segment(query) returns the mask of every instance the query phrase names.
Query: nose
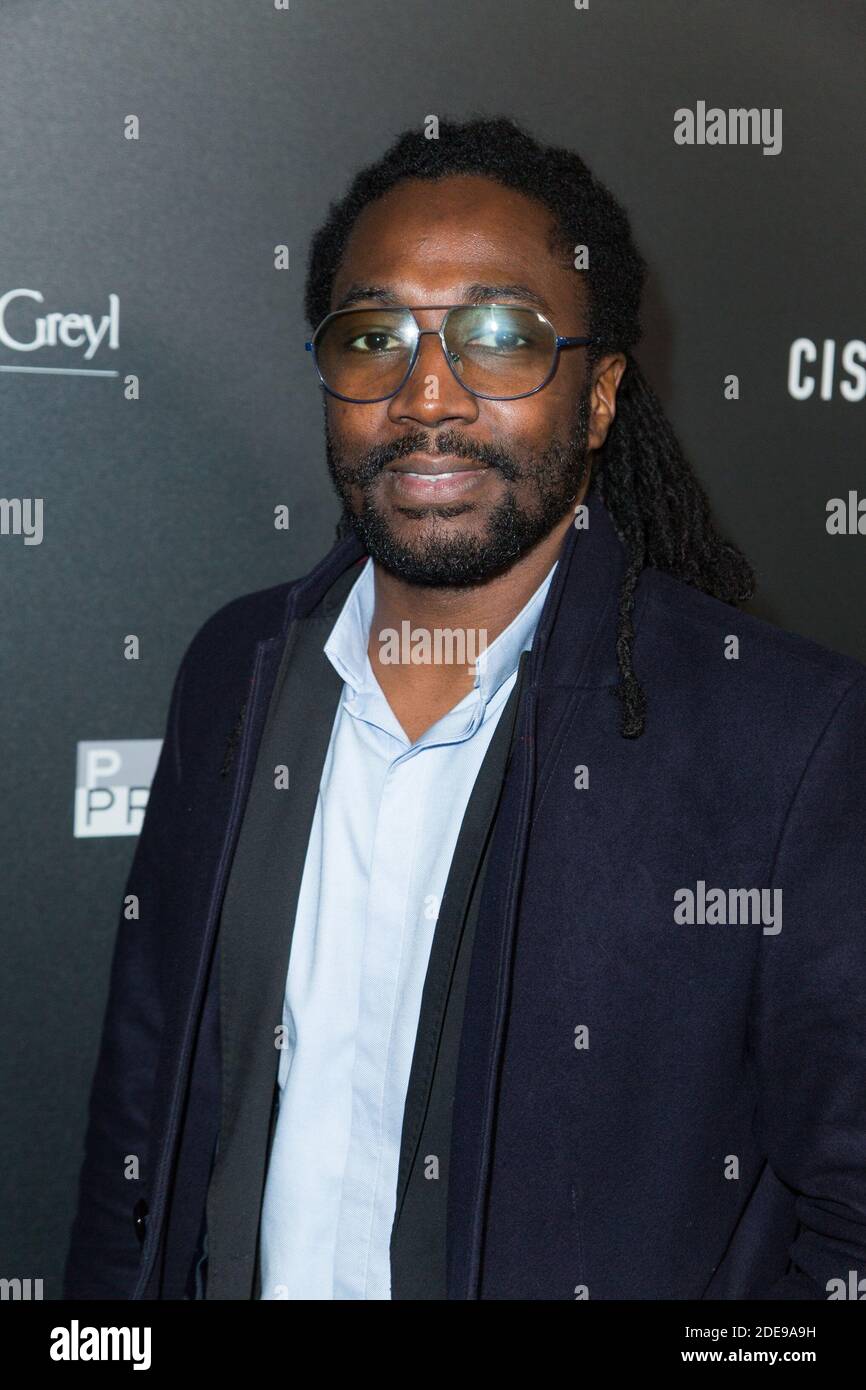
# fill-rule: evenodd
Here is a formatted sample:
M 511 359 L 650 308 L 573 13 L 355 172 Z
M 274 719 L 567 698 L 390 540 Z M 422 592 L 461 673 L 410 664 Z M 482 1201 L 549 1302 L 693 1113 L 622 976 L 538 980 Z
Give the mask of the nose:
M 422 328 L 419 336 L 417 357 L 408 379 L 388 403 L 388 417 L 395 423 L 414 421 L 427 427 L 434 427 L 450 420 L 460 420 L 470 423 L 478 418 L 479 409 L 478 398 L 460 384 L 449 366 L 441 340 L 434 328 Z

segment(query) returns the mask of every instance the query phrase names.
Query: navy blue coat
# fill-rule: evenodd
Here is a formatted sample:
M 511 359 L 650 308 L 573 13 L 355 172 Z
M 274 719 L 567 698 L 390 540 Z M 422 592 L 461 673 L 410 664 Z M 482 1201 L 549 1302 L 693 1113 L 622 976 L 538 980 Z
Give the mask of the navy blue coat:
M 455 1071 L 448 1179 L 446 1297 L 457 1299 L 827 1298 L 827 1280 L 866 1274 L 866 666 L 734 609 L 652 568 L 643 572 L 636 592 L 634 666 L 648 699 L 646 732 L 639 740 L 620 737 L 614 638 L 624 551 L 600 498 L 590 494 L 588 530 L 569 530 L 522 676 L 510 761 L 501 788 L 477 918 Z M 245 596 L 218 610 L 193 637 L 176 676 L 162 750 L 126 890 L 139 896 L 142 920 L 119 924 L 64 1291 L 67 1297 L 145 1299 L 192 1296 L 220 1105 L 220 1041 L 212 971 L 221 907 L 271 692 L 288 633 L 305 623 L 339 576 L 352 580 L 364 551 L 348 536 L 304 579 Z M 735 889 L 781 890 L 781 931 L 760 920 L 731 921 Z M 728 921 L 678 921 L 677 904 L 701 886 L 723 890 Z M 138 1178 L 124 1175 L 127 1155 L 140 1158 Z

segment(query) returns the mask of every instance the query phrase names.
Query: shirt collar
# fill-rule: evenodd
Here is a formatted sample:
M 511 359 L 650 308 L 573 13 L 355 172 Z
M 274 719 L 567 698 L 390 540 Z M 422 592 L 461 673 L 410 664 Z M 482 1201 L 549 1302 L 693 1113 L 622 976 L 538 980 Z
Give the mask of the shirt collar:
M 375 601 L 373 559 L 368 557 L 343 606 L 323 649 L 334 668 L 352 692 L 351 709 L 360 716 L 384 698 L 369 661 L 367 648 Z M 529 600 L 506 628 L 488 645 L 480 632 L 478 636 L 476 671 L 473 689 L 444 718 L 454 716 L 467 725 L 465 733 L 472 732 L 481 721 L 488 705 L 507 679 L 516 671 L 521 652 L 530 648 L 546 596 L 558 563 L 557 560 Z

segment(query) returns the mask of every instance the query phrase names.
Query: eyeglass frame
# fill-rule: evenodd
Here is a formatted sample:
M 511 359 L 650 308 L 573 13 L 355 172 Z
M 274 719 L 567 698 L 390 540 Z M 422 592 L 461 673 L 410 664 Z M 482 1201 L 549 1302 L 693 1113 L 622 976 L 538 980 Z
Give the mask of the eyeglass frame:
M 406 310 L 412 315 L 417 331 L 417 335 L 406 372 L 397 387 L 386 395 L 367 401 L 360 401 L 337 392 L 326 383 L 319 367 L 314 345 L 325 326 L 335 317 L 362 311 L 368 306 L 351 306 L 329 312 L 318 325 L 311 340 L 305 341 L 305 350 L 311 352 L 319 380 L 326 391 L 337 399 L 356 404 L 372 404 L 391 399 L 401 391 L 409 379 L 419 357 L 420 337 L 433 334 L 439 338 L 445 360 L 450 372 L 459 385 L 478 398 L 493 400 L 513 400 L 522 399 L 537 393 L 549 383 L 557 369 L 561 348 L 572 346 L 585 346 L 594 342 L 591 336 L 558 336 L 551 321 L 533 306 L 517 304 L 491 304 L 477 305 L 465 304 L 420 306 L 398 305 L 370 305 L 368 311 L 378 308 L 394 311 Z M 460 380 L 451 362 L 443 334 L 449 315 L 453 310 L 466 308 L 487 309 L 524 309 L 534 313 L 551 328 L 554 334 L 554 348 L 551 368 L 542 382 L 532 390 L 513 396 L 495 396 L 475 391 Z M 415 309 L 423 310 L 446 309 L 439 329 L 422 329 L 415 317 Z

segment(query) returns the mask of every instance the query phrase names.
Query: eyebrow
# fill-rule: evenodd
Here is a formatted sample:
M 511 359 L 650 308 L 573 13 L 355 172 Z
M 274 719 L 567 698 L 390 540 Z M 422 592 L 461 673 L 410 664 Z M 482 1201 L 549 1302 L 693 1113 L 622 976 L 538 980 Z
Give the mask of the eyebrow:
M 552 313 L 550 307 L 541 295 L 527 286 L 519 284 L 486 285 L 476 282 L 463 287 L 462 303 L 476 305 L 498 302 L 503 299 L 517 299 L 536 307 L 546 314 Z M 383 286 L 353 284 L 335 306 L 334 311 L 351 307 L 363 301 L 375 300 L 380 303 L 399 306 L 404 303 L 394 292 Z

